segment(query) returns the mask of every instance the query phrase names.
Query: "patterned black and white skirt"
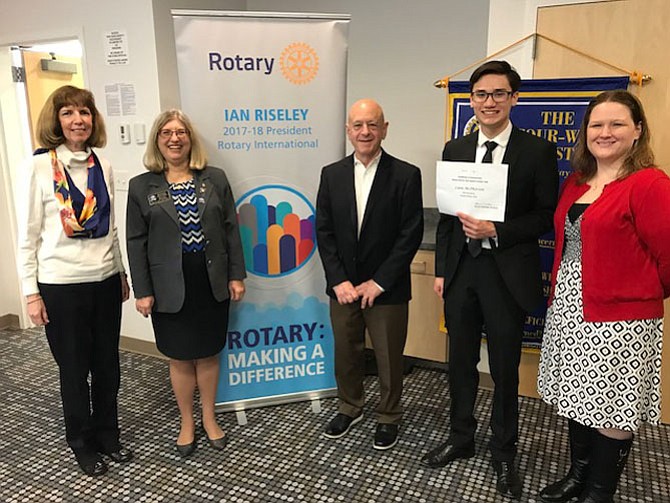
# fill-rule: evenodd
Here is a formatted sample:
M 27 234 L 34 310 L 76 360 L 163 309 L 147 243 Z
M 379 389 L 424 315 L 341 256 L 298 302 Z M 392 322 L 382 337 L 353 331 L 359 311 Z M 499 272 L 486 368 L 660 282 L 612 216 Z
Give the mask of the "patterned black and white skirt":
M 557 278 L 553 301 L 547 312 L 538 376 L 538 391 L 544 401 L 557 407 L 558 414 L 593 428 L 614 428 L 633 431 L 638 429 L 641 421 L 657 424 L 660 420 L 661 390 L 661 357 L 663 330 L 663 318 L 606 322 L 586 322 L 583 316 L 580 217 L 573 225 L 566 216 L 565 235 L 565 249 Z

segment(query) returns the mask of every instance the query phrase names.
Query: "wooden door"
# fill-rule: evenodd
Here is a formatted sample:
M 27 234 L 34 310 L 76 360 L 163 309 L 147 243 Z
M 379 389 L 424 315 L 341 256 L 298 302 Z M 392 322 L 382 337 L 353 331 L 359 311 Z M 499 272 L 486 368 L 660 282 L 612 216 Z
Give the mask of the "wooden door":
M 72 85 L 78 87 L 84 87 L 81 62 L 79 58 L 68 57 L 56 55 L 58 61 L 75 64 L 78 72 L 73 74 L 41 70 L 41 59 L 51 59 L 51 54 L 23 50 L 22 55 L 26 78 L 26 90 L 30 125 L 33 148 L 38 146 L 35 137 L 37 119 L 46 100 L 53 91 L 64 85 Z

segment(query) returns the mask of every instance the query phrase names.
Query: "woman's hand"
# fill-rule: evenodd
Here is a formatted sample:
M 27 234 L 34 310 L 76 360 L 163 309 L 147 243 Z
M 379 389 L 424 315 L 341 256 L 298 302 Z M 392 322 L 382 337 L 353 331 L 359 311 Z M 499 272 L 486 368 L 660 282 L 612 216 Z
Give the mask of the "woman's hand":
M 145 296 L 147 297 L 138 298 L 135 302 L 136 310 L 146 318 L 151 314 L 154 303 L 154 296 Z
M 27 303 L 27 310 L 32 323 L 38 326 L 48 325 L 49 321 L 45 305 L 40 295 L 39 294 L 29 295 L 26 299 Z
M 122 297 L 121 295 L 122 302 L 124 302 L 128 300 L 130 296 L 130 288 L 127 280 L 127 276 L 126 273 L 122 272 L 121 274 L 120 272 L 121 281 L 121 285 Z
M 236 301 L 240 301 L 244 295 L 245 291 L 245 286 L 243 280 L 232 280 L 228 282 L 228 287 L 231 300 Z

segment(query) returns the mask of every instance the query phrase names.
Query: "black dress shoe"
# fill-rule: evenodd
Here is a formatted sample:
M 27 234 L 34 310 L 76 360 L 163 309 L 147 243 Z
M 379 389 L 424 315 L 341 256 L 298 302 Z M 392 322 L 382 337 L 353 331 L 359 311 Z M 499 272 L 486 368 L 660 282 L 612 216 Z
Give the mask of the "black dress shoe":
M 424 455 L 421 459 L 421 463 L 425 466 L 432 468 L 439 468 L 443 467 L 457 459 L 467 459 L 473 457 L 475 453 L 474 445 L 468 444 L 465 446 L 456 446 L 451 443 L 451 441 L 447 441 Z
M 97 452 L 87 449 L 81 449 L 74 452 L 77 461 L 82 471 L 87 475 L 94 477 L 96 477 L 104 474 L 109 470 L 107 465 Z
M 379 423 L 376 428 L 373 445 L 373 448 L 377 450 L 386 450 L 395 446 L 398 440 L 398 431 L 399 429 L 397 424 L 385 424 Z
M 92 445 L 98 453 L 108 457 L 114 462 L 123 463 L 131 461 L 134 456 L 132 450 L 125 448 L 118 440 L 115 442 L 109 442 L 95 441 Z
M 522 492 L 522 483 L 513 462 L 499 461 L 494 460 L 492 464 L 497 476 L 496 487 L 497 491 L 504 496 L 516 499 L 520 499 Z
M 125 463 L 131 461 L 134 457 L 133 452 L 129 449 L 119 444 L 115 449 L 105 452 L 103 450 L 103 453 L 115 462 L 120 463 Z
M 362 412 L 356 417 L 349 416 L 339 412 L 328 424 L 323 434 L 328 438 L 335 439 L 342 437 L 356 424 L 363 420 L 363 416 Z

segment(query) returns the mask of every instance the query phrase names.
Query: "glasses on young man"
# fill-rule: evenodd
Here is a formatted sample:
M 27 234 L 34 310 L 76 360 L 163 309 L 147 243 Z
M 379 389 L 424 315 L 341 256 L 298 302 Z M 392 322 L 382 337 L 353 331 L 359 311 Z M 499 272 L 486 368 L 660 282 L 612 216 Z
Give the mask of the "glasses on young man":
M 170 139 L 174 133 L 180 139 L 182 139 L 189 135 L 188 130 L 184 129 L 163 129 L 159 131 L 159 136 L 165 139 Z
M 471 97 L 474 102 L 481 103 L 485 102 L 490 96 L 494 102 L 499 103 L 504 102 L 513 94 L 512 91 L 497 90 L 492 92 L 480 91 L 475 91 L 471 93 Z

